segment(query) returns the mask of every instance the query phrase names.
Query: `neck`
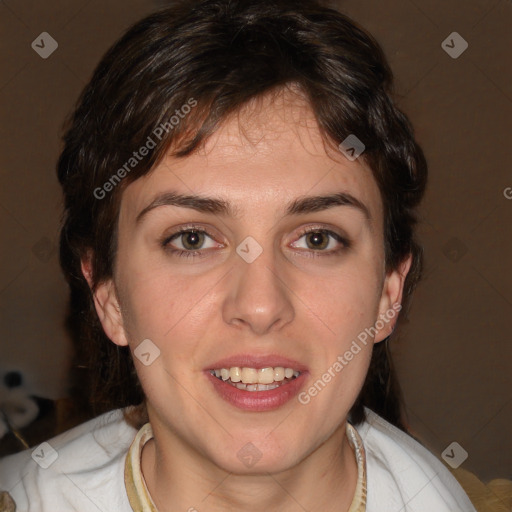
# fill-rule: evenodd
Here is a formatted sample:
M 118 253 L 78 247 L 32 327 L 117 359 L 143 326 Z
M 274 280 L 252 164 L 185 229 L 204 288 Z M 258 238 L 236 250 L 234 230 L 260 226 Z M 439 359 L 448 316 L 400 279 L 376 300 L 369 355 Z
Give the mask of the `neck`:
M 167 512 L 179 510 L 194 512 L 206 508 L 210 511 L 232 511 L 265 512 L 278 509 L 283 512 L 322 511 L 348 511 L 353 498 L 357 481 L 357 464 L 345 432 L 346 427 L 344 422 L 328 439 L 295 466 L 284 471 L 273 473 L 242 475 L 227 472 L 197 452 L 173 434 L 160 436 L 154 431 L 155 437 L 145 444 L 142 454 L 141 467 L 148 489 L 159 512 Z

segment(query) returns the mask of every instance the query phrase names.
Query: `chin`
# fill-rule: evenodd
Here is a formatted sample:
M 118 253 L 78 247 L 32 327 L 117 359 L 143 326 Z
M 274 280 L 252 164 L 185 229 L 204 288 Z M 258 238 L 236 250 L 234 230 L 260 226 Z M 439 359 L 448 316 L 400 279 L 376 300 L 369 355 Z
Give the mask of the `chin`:
M 249 476 L 268 476 L 268 474 L 276 474 L 287 470 L 296 465 L 297 461 L 294 462 L 290 461 L 289 463 L 281 457 L 261 457 L 260 459 L 256 458 L 252 459 L 245 457 L 242 461 L 237 458 L 234 459 L 231 457 L 227 460 L 222 459 L 217 462 L 217 465 L 227 472 L 234 474 L 232 475 Z
M 253 442 L 246 436 L 239 438 L 240 440 L 230 442 L 222 454 L 219 453 L 211 454 L 210 460 L 219 467 L 228 472 L 240 475 L 265 475 L 269 473 L 278 473 L 286 470 L 292 467 L 298 463 L 298 451 L 296 446 L 286 445 L 282 443 L 275 443 L 269 442 L 263 435 L 258 438 L 253 436 Z

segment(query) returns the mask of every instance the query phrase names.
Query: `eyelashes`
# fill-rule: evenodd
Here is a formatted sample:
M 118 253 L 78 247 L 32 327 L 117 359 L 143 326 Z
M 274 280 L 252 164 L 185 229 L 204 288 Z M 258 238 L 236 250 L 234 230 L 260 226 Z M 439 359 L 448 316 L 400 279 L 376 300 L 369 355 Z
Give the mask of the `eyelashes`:
M 202 247 L 197 250 L 188 249 L 183 242 L 187 245 L 193 244 L 196 239 L 204 243 L 206 236 L 214 241 L 215 237 L 209 231 L 203 228 L 191 227 L 186 227 L 178 229 L 178 231 L 164 238 L 161 242 L 162 247 L 168 252 L 179 257 L 189 258 L 192 257 L 204 257 L 204 252 L 199 252 Z M 175 240 L 179 240 L 184 249 L 172 248 L 171 243 Z
M 181 258 L 203 258 L 208 256 L 216 242 L 215 237 L 210 231 L 202 226 L 184 226 L 170 235 L 166 235 L 159 243 L 165 251 L 173 256 Z M 329 229 L 322 227 L 309 227 L 300 231 L 297 236 L 297 240 L 290 245 L 294 248 L 298 248 L 300 253 L 306 257 L 328 257 L 337 255 L 348 250 L 352 245 L 351 241 L 346 237 Z M 297 247 L 297 243 L 304 238 L 306 247 Z M 180 247 L 173 246 L 173 242 L 177 242 Z M 339 245 L 334 249 L 330 246 L 334 245 Z M 219 244 L 222 249 L 223 244 Z
M 331 230 L 323 228 L 310 227 L 303 230 L 299 234 L 299 240 L 305 238 L 307 246 L 310 241 L 313 245 L 304 249 L 306 250 L 312 251 L 316 257 L 321 255 L 317 253 L 323 253 L 322 256 L 328 256 L 337 254 L 351 247 L 351 242 L 345 237 Z M 328 248 L 332 241 L 342 246 L 328 251 L 322 250 Z M 322 244 L 317 245 L 319 236 L 328 242 L 326 247 Z M 310 234 L 311 238 L 307 239 Z M 294 242 L 294 247 L 297 242 Z

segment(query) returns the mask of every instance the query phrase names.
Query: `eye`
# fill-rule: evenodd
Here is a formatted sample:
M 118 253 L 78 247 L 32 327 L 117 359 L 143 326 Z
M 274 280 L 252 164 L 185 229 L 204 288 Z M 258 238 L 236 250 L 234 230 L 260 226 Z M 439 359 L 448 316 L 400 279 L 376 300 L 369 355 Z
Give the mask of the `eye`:
M 350 241 L 335 232 L 324 228 L 307 228 L 306 230 L 302 231 L 299 239 L 291 245 L 293 247 L 321 253 L 327 253 L 324 255 L 329 255 L 336 254 L 350 246 Z M 300 246 L 299 242 L 303 239 L 304 243 Z
M 214 248 L 216 243 L 213 236 L 203 229 L 196 228 L 184 227 L 178 231 L 164 238 L 161 242 L 162 247 L 171 253 L 181 257 L 192 257 L 201 255 L 198 251 Z

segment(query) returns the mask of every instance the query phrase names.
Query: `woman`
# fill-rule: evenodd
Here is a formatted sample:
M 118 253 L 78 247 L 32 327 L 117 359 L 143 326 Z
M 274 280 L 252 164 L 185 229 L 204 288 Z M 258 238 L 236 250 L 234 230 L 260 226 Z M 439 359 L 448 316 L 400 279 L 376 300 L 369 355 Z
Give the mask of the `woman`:
M 427 167 L 408 120 L 391 101 L 392 74 L 378 43 L 346 17 L 315 2 L 202 0 L 182 3 L 138 22 L 103 58 L 80 100 L 69 127 L 57 169 L 67 208 L 61 235 L 61 264 L 70 284 L 74 324 L 80 332 L 79 346 L 90 355 L 91 390 L 101 415 L 25 453 L 5 459 L 0 466 L 0 485 L 21 510 L 175 510 L 475 511 L 468 498 L 444 465 L 403 431 L 398 393 L 385 345 L 421 274 L 421 250 L 414 238 L 415 210 L 425 190 Z

